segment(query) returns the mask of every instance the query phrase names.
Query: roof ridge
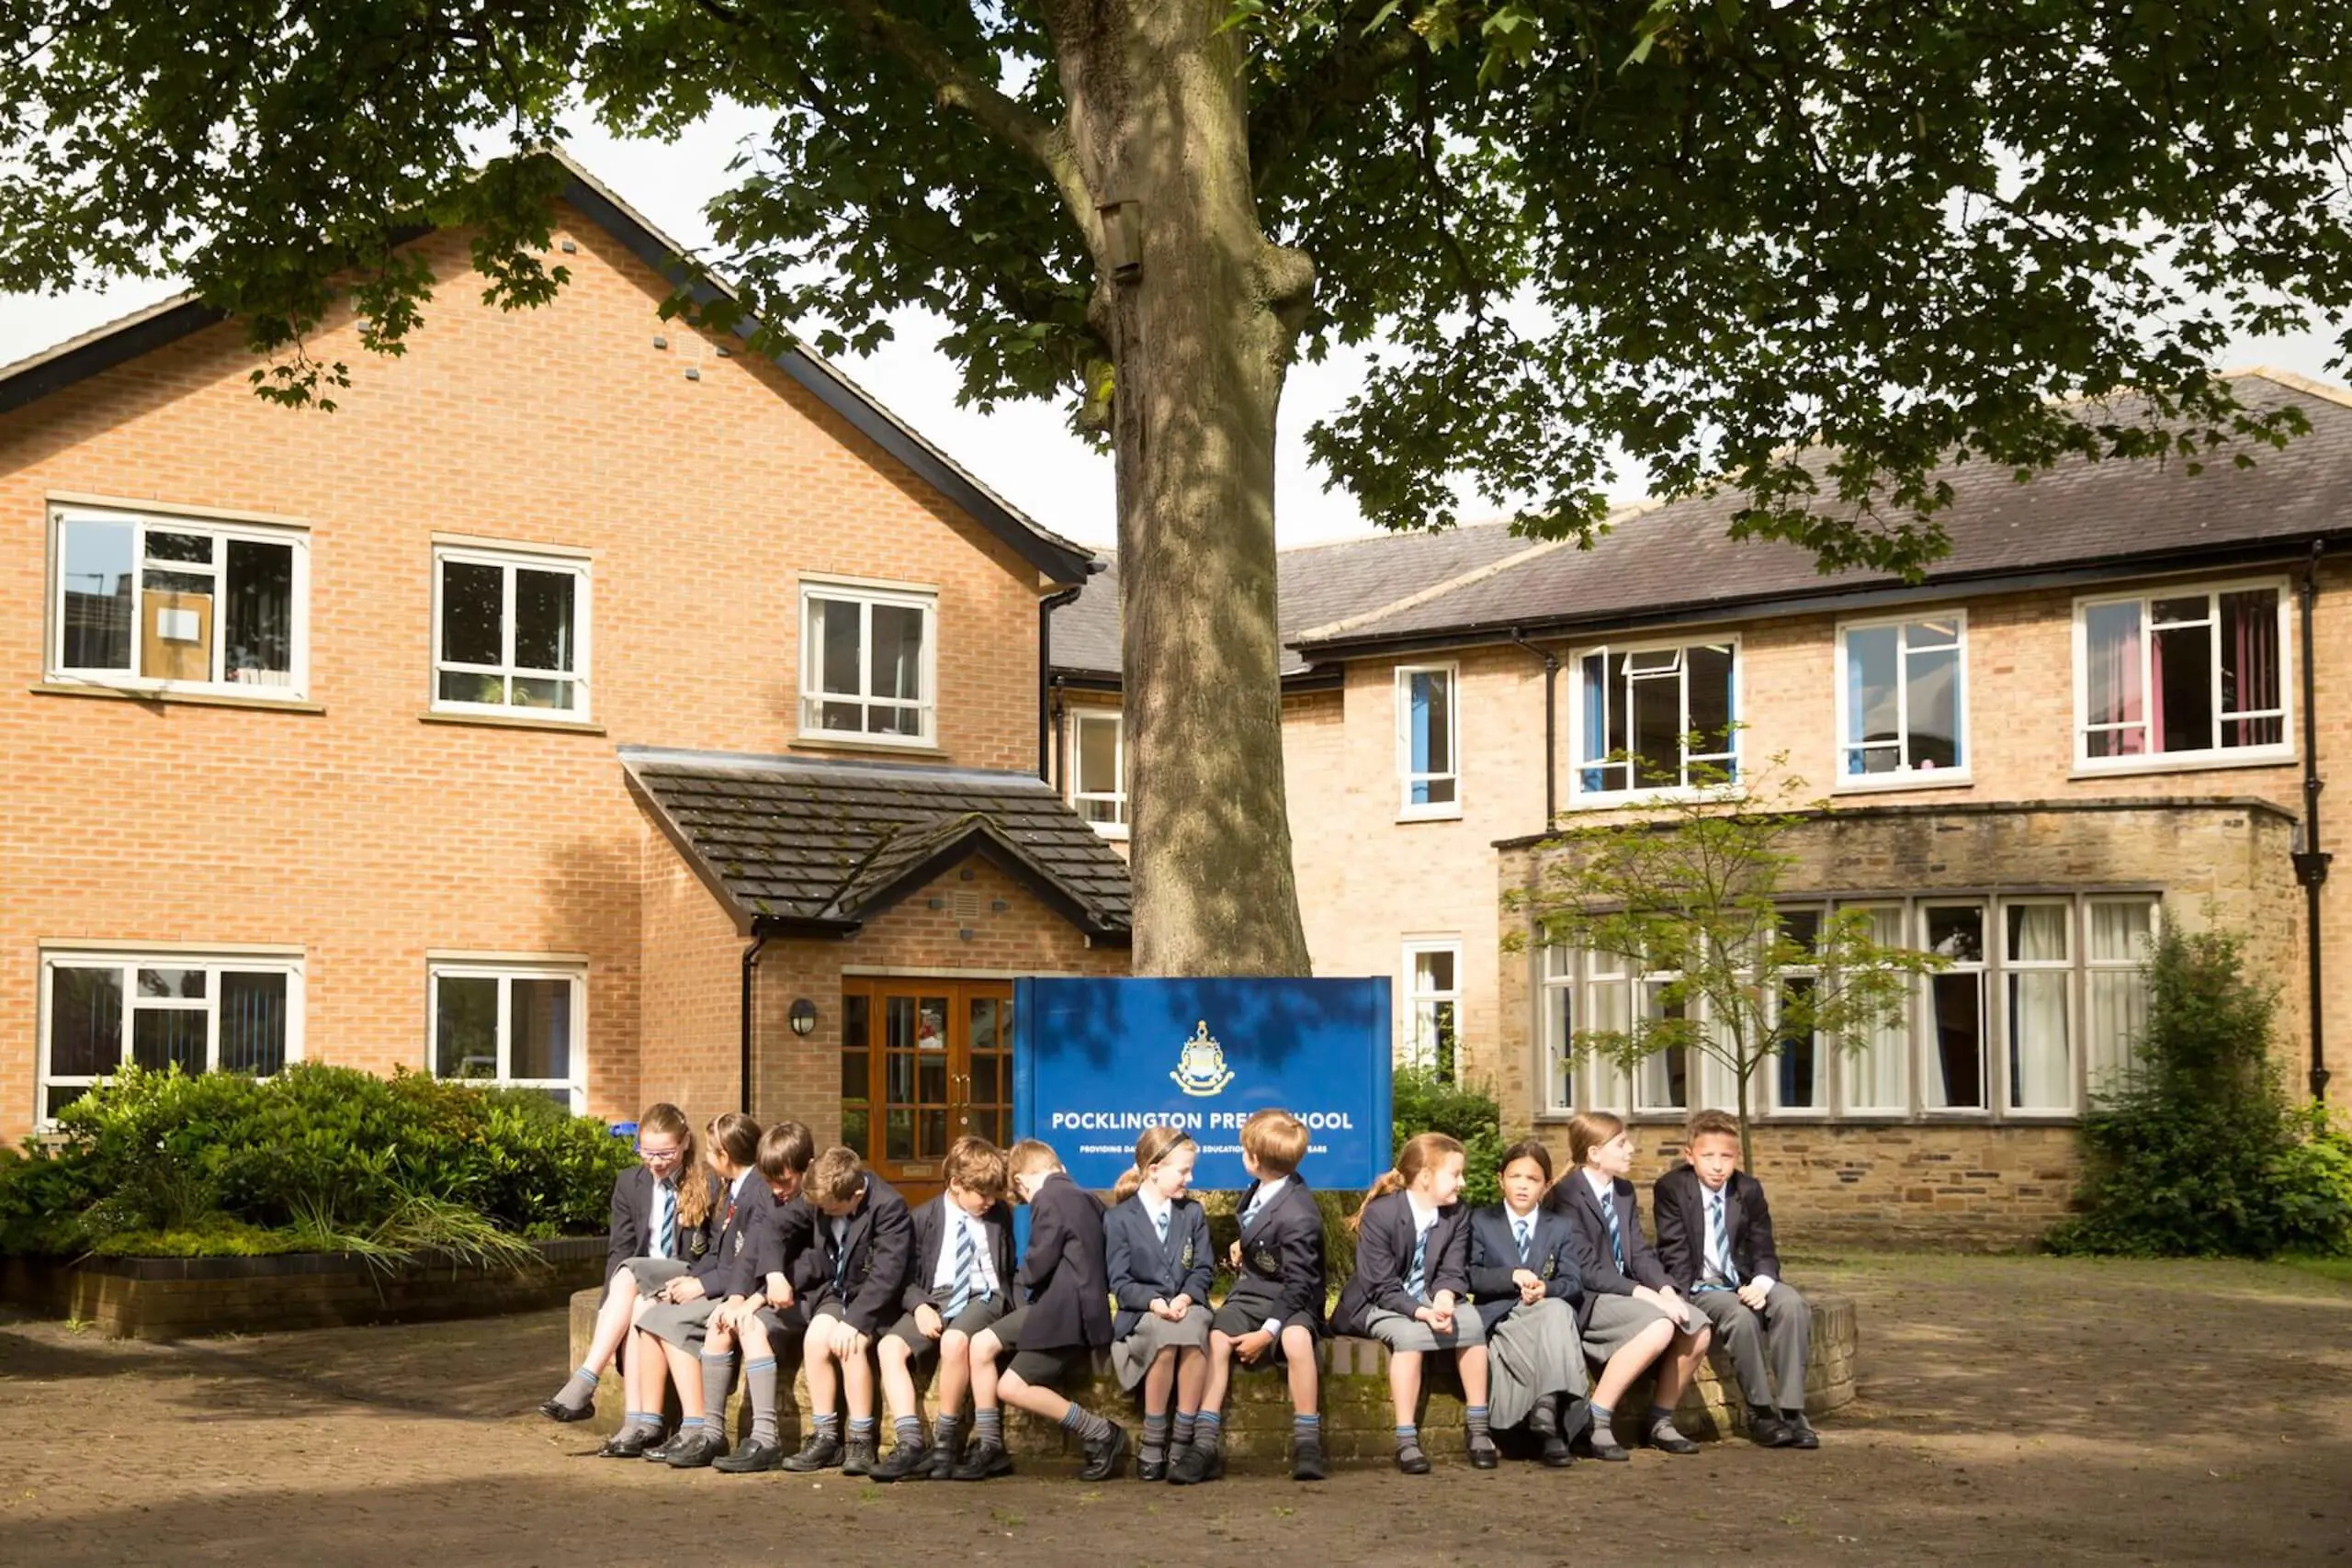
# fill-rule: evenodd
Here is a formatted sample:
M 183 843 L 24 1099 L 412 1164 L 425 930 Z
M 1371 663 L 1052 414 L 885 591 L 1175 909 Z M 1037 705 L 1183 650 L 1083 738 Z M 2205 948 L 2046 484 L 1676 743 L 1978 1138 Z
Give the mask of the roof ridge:
M 1302 629 L 1287 640 L 1293 648 L 1333 637 L 1491 578 L 1578 541 L 1571 538 L 1539 540 L 1532 546 L 1387 603 L 1322 626 Z M 1600 526 L 1605 530 L 1655 510 L 1666 502 L 1647 498 L 1609 513 Z
M 2226 369 L 2220 373 L 2224 379 L 2261 378 L 2336 405 L 2352 408 L 2352 390 L 2335 384 L 2319 380 L 2279 367 L 2264 364 Z

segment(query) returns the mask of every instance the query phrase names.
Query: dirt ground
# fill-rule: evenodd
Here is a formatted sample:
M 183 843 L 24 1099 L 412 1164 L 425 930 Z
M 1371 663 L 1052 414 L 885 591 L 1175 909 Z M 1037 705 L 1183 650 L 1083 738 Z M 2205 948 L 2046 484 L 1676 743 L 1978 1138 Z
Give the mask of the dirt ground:
M 1813 1455 L 1716 1445 L 1694 1460 L 1640 1453 L 1632 1465 L 1476 1473 L 1455 1463 L 1417 1481 L 1382 1468 L 1347 1470 L 1319 1488 L 1254 1475 L 1191 1490 L 1030 1473 L 984 1485 L 873 1485 L 840 1478 L 729 1477 L 588 1458 L 594 1440 L 526 1414 L 564 1370 L 562 1315 L 220 1339 L 173 1347 L 109 1342 L 54 1324 L 0 1321 L 0 1563 L 81 1563 L 593 1564 L 695 1558 L 740 1562 L 1185 1564 L 1307 1557 L 1324 1563 L 1682 1562 L 2239 1562 L 2352 1561 L 2352 1286 L 2275 1267 L 1871 1257 L 1792 1269 L 1797 1282 L 1849 1292 L 1861 1308 L 1861 1399 L 1828 1422 Z

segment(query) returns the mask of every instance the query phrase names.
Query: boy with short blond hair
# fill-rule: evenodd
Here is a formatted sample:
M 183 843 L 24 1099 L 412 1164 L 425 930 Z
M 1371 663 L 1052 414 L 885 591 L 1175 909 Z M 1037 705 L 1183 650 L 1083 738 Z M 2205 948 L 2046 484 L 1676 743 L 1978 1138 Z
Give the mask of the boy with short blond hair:
M 1804 1414 L 1811 1314 L 1805 1300 L 1781 1279 L 1768 1203 L 1760 1181 L 1740 1170 L 1739 1124 L 1728 1112 L 1702 1110 L 1688 1124 L 1686 1164 L 1668 1172 L 1655 1183 L 1653 1210 L 1660 1260 L 1688 1300 L 1713 1325 L 1715 1341 L 1728 1351 L 1747 1407 L 1749 1436 L 1761 1446 L 1816 1450 L 1819 1440 Z
M 1296 1481 L 1320 1481 L 1329 1474 L 1321 1439 L 1317 1342 L 1325 1331 L 1326 1269 L 1321 1212 L 1298 1171 L 1311 1142 L 1306 1125 L 1284 1110 L 1266 1107 L 1250 1115 L 1239 1134 L 1245 1168 L 1254 1179 L 1239 1202 L 1240 1235 L 1228 1254 L 1238 1280 L 1212 1319 L 1209 1372 L 1191 1445 L 1170 1462 L 1169 1480 L 1180 1485 L 1216 1479 L 1223 1472 L 1221 1409 L 1236 1360 L 1246 1366 L 1283 1366 L 1294 1407 L 1292 1472 Z
M 901 1297 L 904 1313 L 876 1342 L 884 1396 L 894 1427 L 895 1447 L 871 1472 L 876 1482 L 948 1478 L 958 1456 L 964 1399 L 971 1382 L 970 1340 L 1007 1314 L 1014 1267 L 1006 1154 L 983 1138 L 966 1134 L 951 1145 L 942 1163 L 943 1192 L 913 1211 L 912 1262 Z M 931 1439 L 924 1437 L 915 1382 L 917 1369 L 936 1358 L 936 1416 Z
M 900 1194 L 865 1167 L 855 1150 L 837 1145 L 819 1156 L 808 1169 L 802 1190 L 816 1214 L 815 1230 L 824 1265 L 803 1341 L 803 1368 L 813 1413 L 812 1428 L 801 1450 L 781 1461 L 785 1471 L 808 1472 L 841 1466 L 846 1475 L 866 1475 L 878 1461 L 875 1417 L 875 1374 L 869 1353 L 873 1338 L 896 1316 L 912 1255 L 912 1228 L 908 1207 Z M 837 1388 L 845 1393 L 849 1410 L 848 1436 L 843 1440 L 834 1405 Z

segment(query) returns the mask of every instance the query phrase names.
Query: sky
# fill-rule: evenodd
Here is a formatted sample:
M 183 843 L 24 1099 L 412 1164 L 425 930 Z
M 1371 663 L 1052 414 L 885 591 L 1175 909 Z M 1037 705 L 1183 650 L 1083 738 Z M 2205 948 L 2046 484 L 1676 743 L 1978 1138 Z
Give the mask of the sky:
M 940 323 L 918 315 L 899 319 L 897 338 L 871 356 L 840 362 L 853 379 L 1022 510 L 1057 533 L 1097 547 L 1109 547 L 1115 535 L 1112 462 L 1070 434 L 1062 405 L 1039 402 L 1002 405 L 987 414 L 956 406 L 957 371 L 935 345 Z M 591 125 L 575 126 L 570 150 L 597 177 L 677 241 L 690 247 L 708 244 L 711 235 L 702 207 L 729 184 L 727 164 L 741 138 L 762 129 L 760 117 L 729 107 L 692 127 L 673 143 L 620 140 Z M 1362 356 L 1337 350 L 1322 365 L 1297 364 L 1290 371 L 1281 412 L 1277 461 L 1277 534 L 1283 548 L 1361 535 L 1370 531 L 1351 497 L 1326 485 L 1306 457 L 1303 433 L 1315 420 L 1339 410 L 1361 371 Z M 178 291 L 176 284 L 149 280 L 50 296 L 0 296 L 0 365 L 9 364 Z M 2314 334 L 2237 342 L 2223 357 L 2224 366 L 2271 365 L 2329 380 L 2327 340 Z M 1637 472 L 1618 484 L 1611 499 L 1622 504 L 1640 498 Z M 1462 516 L 1467 521 L 1493 514 L 1493 509 L 1464 492 Z

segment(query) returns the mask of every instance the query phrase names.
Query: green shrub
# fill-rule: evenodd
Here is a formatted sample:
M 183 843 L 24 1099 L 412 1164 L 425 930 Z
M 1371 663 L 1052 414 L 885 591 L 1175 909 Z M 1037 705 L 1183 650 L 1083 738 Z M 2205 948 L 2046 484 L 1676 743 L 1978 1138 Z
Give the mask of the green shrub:
M 1461 1201 L 1475 1206 L 1500 1201 L 1498 1165 L 1507 1144 L 1502 1134 L 1499 1107 L 1492 1094 L 1480 1089 L 1456 1084 L 1423 1068 L 1399 1068 L 1393 1077 L 1392 1155 L 1411 1136 L 1423 1132 L 1441 1132 L 1458 1139 L 1465 1148 L 1465 1184 Z
M 60 1113 L 64 1145 L 53 1155 L 10 1156 L 0 1167 L 0 1247 L 55 1255 L 130 1251 L 130 1238 L 152 1237 L 159 1247 L 195 1247 L 210 1235 L 230 1254 L 253 1248 L 252 1232 L 299 1236 L 300 1246 L 402 1256 L 426 1248 L 496 1261 L 517 1259 L 518 1237 L 594 1233 L 603 1227 L 613 1179 L 635 1156 L 595 1119 L 573 1116 L 543 1096 L 400 1073 L 388 1079 L 350 1068 L 302 1063 L 272 1078 L 128 1070 Z
M 2293 1106 L 2270 1046 L 2275 994 L 2244 974 L 2240 939 L 2224 932 L 2187 933 L 2167 930 L 2146 962 L 2150 1010 L 2134 1071 L 2121 1082 L 2105 1085 L 2080 1132 L 2087 1164 L 2075 1214 L 2052 1230 L 2047 1244 L 2061 1252 L 2153 1256 L 2272 1256 L 2288 1249 L 2328 1254 L 2352 1247 L 2352 1143 L 2330 1129 L 2322 1111 Z

